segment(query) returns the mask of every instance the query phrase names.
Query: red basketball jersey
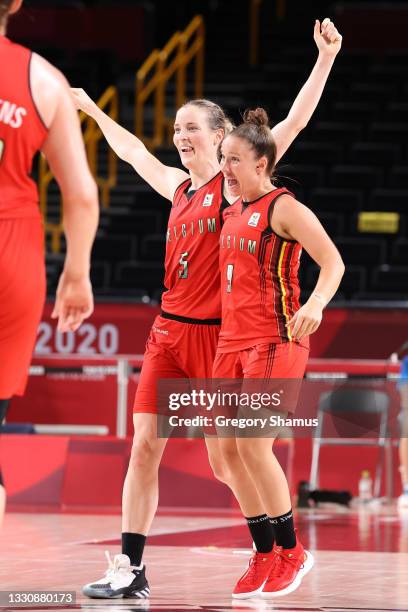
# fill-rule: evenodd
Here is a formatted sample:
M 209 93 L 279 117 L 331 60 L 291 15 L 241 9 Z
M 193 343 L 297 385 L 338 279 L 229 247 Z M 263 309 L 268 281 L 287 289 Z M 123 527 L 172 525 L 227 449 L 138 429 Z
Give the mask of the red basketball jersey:
M 299 293 L 298 271 L 301 252 L 301 246 L 298 242 L 282 238 L 270 228 L 270 220 L 272 211 L 277 199 L 284 194 L 292 195 L 285 189 L 277 189 L 250 203 L 244 203 L 241 199 L 224 212 L 224 223 L 220 240 L 221 297 L 222 301 L 222 325 L 218 350 L 222 352 L 235 351 L 266 342 L 279 343 L 291 341 L 290 331 L 286 326 L 287 322 L 299 308 Z
M 219 269 L 219 241 L 222 222 L 222 210 L 226 205 L 223 195 L 223 173 L 219 173 L 192 194 L 187 192 L 191 184 L 189 178 L 176 189 L 168 224 L 165 265 L 165 286 L 167 290 L 162 296 L 162 307 L 165 312 L 184 317 L 204 320 L 221 318 L 220 280 Z
M 36 217 L 40 215 L 38 204 L 38 193 L 36 185 L 29 175 L 31 171 L 33 158 L 42 145 L 47 135 L 47 130 L 37 110 L 32 97 L 30 86 L 30 65 L 32 54 L 28 49 L 13 43 L 5 37 L 0 35 L 0 64 L 1 68 L 0 91 L 0 219 L 8 219 L 26 217 Z

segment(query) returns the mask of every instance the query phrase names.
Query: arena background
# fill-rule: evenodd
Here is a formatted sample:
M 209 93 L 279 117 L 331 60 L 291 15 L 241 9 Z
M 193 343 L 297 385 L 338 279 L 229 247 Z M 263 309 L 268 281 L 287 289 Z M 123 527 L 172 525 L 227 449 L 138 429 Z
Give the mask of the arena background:
M 176 31 L 183 32 L 198 14 L 205 26 L 203 95 L 221 104 L 236 122 L 245 108 L 264 105 L 275 122 L 283 118 L 318 56 L 312 36 L 314 19 L 329 16 L 343 35 L 343 46 L 313 118 L 278 166 L 279 180 L 315 211 L 338 247 L 346 264 L 346 273 L 336 296 L 325 312 L 323 323 L 310 344 L 314 367 L 323 372 L 386 376 L 391 368 L 388 360 L 408 336 L 407 286 L 408 242 L 406 235 L 408 191 L 407 146 L 408 2 L 261 2 L 210 0 L 168 2 L 62 1 L 55 3 L 26 0 L 22 11 L 10 21 L 9 36 L 41 53 L 66 73 L 73 86 L 83 87 L 97 100 L 113 85 L 106 110 L 114 114 L 117 100 L 119 123 L 135 131 L 135 77 L 152 50 L 163 48 Z M 95 313 L 79 332 L 60 335 L 49 315 L 63 259 L 64 242 L 60 229 L 60 202 L 56 185 L 36 163 L 34 171 L 42 187 L 42 204 L 47 225 L 47 255 L 48 301 L 39 331 L 32 372 L 25 398 L 14 399 L 7 419 L 13 433 L 1 439 L 1 454 L 9 496 L 9 509 L 62 509 L 119 511 L 121 488 L 129 454 L 131 429 L 130 409 L 149 327 L 159 309 L 168 203 L 142 182 L 129 165 L 115 161 L 93 126 L 84 122 L 88 152 L 101 189 L 101 220 L 93 252 L 92 278 L 96 296 Z M 161 474 L 163 506 L 227 506 L 233 504 L 230 494 L 211 477 L 202 441 L 178 440 L 167 447 Z M 356 492 L 361 469 L 376 469 L 377 447 L 347 449 L 327 448 L 321 471 L 321 486 Z M 293 493 L 300 480 L 309 480 L 311 440 L 301 439 L 281 446 L 281 459 L 290 473 Z M 166 86 L 161 140 L 154 143 L 156 155 L 165 163 L 180 164 L 167 136 L 178 94 L 177 70 Z M 137 129 L 148 139 L 156 136 L 154 93 L 143 106 L 144 120 Z M 301 279 L 304 298 L 308 296 L 317 277 L 317 266 L 304 254 Z M 186 67 L 185 97 L 195 97 L 196 60 Z M 21 435 L 22 422 L 30 432 L 33 425 L 57 425 L 48 436 Z M 118 389 L 117 358 L 124 355 L 129 382 Z M 400 492 L 395 444 L 392 480 L 396 494 Z M 129 409 L 118 425 L 117 406 L 124 397 Z M 168 57 L 169 66 L 179 52 L 178 43 Z M 81 437 L 74 425 L 90 426 Z M 202 32 L 199 23 L 189 44 Z M 95 371 L 85 366 L 108 366 Z M 10 423 L 20 424 L 14 431 Z

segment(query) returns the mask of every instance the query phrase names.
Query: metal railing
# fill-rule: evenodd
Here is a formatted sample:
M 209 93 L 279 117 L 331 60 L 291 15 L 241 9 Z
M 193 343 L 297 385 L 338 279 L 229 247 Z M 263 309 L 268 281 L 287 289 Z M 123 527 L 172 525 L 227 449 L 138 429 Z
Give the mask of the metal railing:
M 98 146 L 103 136 L 102 132 L 95 121 L 85 113 L 81 112 L 80 117 L 90 170 L 94 176 L 100 190 L 101 203 L 104 208 L 109 207 L 110 195 L 110 189 L 116 185 L 117 179 L 117 158 L 112 149 L 108 149 L 108 167 L 107 176 L 102 176 L 99 171 L 98 162 L 99 150 Z M 53 174 L 45 157 L 41 155 L 39 165 L 39 187 L 40 207 L 44 220 L 46 234 L 51 234 L 51 251 L 58 254 L 61 249 L 61 238 L 63 233 L 62 214 L 62 198 L 60 198 L 59 219 L 56 223 L 48 220 L 49 212 L 48 195 L 49 187 L 54 178 Z M 97 103 L 100 108 L 106 111 L 115 122 L 118 118 L 118 93 L 116 87 L 112 86 L 106 90 Z
M 249 64 L 254 67 L 259 64 L 260 31 L 260 11 L 263 0 L 250 0 L 249 5 Z M 277 21 L 282 21 L 286 15 L 286 0 L 276 0 L 275 5 L 275 14 Z
M 194 18 L 183 32 L 176 32 L 170 39 L 162 50 L 155 49 L 136 73 L 135 120 L 135 133 L 149 149 L 154 150 L 165 142 L 169 143 L 173 119 L 166 117 L 166 88 L 169 81 L 175 76 L 175 86 L 174 103 L 178 109 L 186 100 L 186 71 L 190 63 L 195 59 L 194 90 L 194 97 L 199 98 L 203 96 L 204 64 L 205 30 L 203 18 L 199 15 Z M 153 95 L 153 133 L 150 137 L 145 135 L 145 104 Z
M 120 438 L 124 438 L 128 435 L 127 428 L 128 403 L 129 399 L 128 388 L 130 376 L 140 372 L 143 359 L 143 354 L 126 355 L 116 354 L 111 356 L 90 354 L 60 354 L 50 353 L 45 355 L 35 354 L 29 371 L 31 377 L 64 377 L 68 378 L 72 376 L 75 381 L 93 379 L 97 376 L 99 381 L 103 382 L 106 378 L 114 378 L 116 382 L 116 406 L 112 406 L 112 410 L 115 410 L 116 418 L 115 435 Z M 47 434 L 82 435 L 109 435 L 109 428 L 106 423 L 78 424 L 35 424 L 35 432 Z
M 263 0 L 250 0 L 249 11 L 249 62 L 250 66 L 257 66 L 259 61 L 259 32 L 260 8 Z

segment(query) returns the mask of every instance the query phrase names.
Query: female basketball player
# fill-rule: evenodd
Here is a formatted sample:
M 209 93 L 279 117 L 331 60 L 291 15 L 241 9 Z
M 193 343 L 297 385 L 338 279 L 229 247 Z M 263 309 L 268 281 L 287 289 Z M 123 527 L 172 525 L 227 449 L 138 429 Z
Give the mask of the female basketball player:
M 293 379 L 293 385 L 303 377 L 308 357 L 308 338 L 319 326 L 324 308 L 337 290 L 344 271 L 344 266 L 338 251 L 311 210 L 301 204 L 285 189 L 275 189 L 271 178 L 276 160 L 276 144 L 269 128 L 267 113 L 260 108 L 245 113 L 243 123 L 229 134 L 222 143 L 222 171 L 232 193 L 240 194 L 240 199 L 225 211 L 220 241 L 222 324 L 213 371 L 213 378 L 243 378 L 245 391 L 260 391 L 253 385 L 253 379 L 263 379 L 263 390 L 267 379 Z M 264 511 L 273 527 L 275 544 L 263 541 L 264 550 L 255 552 L 246 571 L 235 587 L 233 596 L 239 598 L 254 596 L 272 597 L 289 593 L 299 586 L 302 577 L 314 564 L 311 555 L 304 550 L 295 533 L 288 485 L 283 470 L 271 450 L 275 435 L 260 437 L 261 428 L 249 436 L 236 437 L 238 453 L 262 500 Z M 321 268 L 316 288 L 305 304 L 300 307 L 297 272 L 302 248 L 306 250 Z M 237 463 L 230 461 L 230 443 L 223 459 L 233 472 Z M 219 443 L 222 455 L 226 441 L 220 436 Z M 255 521 L 263 517 L 255 516 L 247 520 Z M 245 498 L 239 501 L 245 506 Z M 287 387 L 285 398 L 290 391 Z
M 184 105 L 177 113 L 174 128 L 174 142 L 187 173 L 179 169 L 165 166 L 147 150 L 141 141 L 118 125 L 99 109 L 82 90 L 74 89 L 73 93 L 77 106 L 95 119 L 112 147 L 121 158 L 132 164 L 136 171 L 158 192 L 173 203 L 168 224 L 165 270 L 165 285 L 167 289 L 162 298 L 162 314 L 155 319 L 148 341 L 134 406 L 134 437 L 130 463 L 123 491 L 122 553 L 110 565 L 107 577 L 84 587 L 84 593 L 91 597 L 148 596 L 149 590 L 141 560 L 145 543 L 158 503 L 158 468 L 167 440 L 157 437 L 156 387 L 159 380 L 167 378 L 210 378 L 219 332 L 221 312 L 218 263 L 221 211 L 237 197 L 227 194 L 216 153 L 225 134 L 226 118 L 220 106 L 205 100 L 195 100 Z M 319 51 L 318 61 L 285 120 L 272 129 L 278 144 L 278 157 L 282 156 L 301 129 L 306 125 L 319 100 L 335 57 L 341 46 L 341 38 L 332 23 L 327 18 L 322 25 L 316 21 L 314 35 Z M 243 476 L 232 488 L 239 500 L 244 489 L 246 499 L 254 499 L 243 511 L 249 516 L 263 506 L 250 479 L 242 467 Z M 218 440 L 207 439 L 210 462 L 216 477 L 232 486 L 218 451 Z
M 57 318 L 60 331 L 75 330 L 93 311 L 93 299 L 89 276 L 90 254 L 98 219 L 97 189 L 87 165 L 80 127 L 67 82 L 62 74 L 41 57 L 10 41 L 5 35 L 8 16 L 19 10 L 23 0 L 0 0 L 0 59 L 1 69 L 0 92 L 0 373 L 0 425 L 4 419 L 10 397 L 23 394 L 26 385 L 28 370 L 45 299 L 44 235 L 36 185 L 30 176 L 33 158 L 40 149 L 46 157 L 61 189 L 64 202 L 63 220 L 67 242 L 67 252 L 63 272 L 59 282 L 53 316 Z M 0 486 L 0 498 L 4 499 L 4 488 Z

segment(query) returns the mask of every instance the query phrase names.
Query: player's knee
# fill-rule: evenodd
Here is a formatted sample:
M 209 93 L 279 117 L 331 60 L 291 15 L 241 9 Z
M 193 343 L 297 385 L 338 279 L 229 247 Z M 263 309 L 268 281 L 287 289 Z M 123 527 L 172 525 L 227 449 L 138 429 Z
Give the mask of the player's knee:
M 225 484 L 228 484 L 228 474 L 226 466 L 222 459 L 221 455 L 212 453 L 209 456 L 209 461 L 214 477 Z
M 130 461 L 130 467 L 135 470 L 145 470 L 146 472 L 157 471 L 160 462 L 161 452 L 162 452 L 156 440 L 147 436 L 135 436 L 133 440 Z
M 239 479 L 244 468 L 243 464 L 239 455 L 235 439 L 223 439 L 220 444 L 221 466 L 220 470 L 221 480 L 233 488 L 235 482 L 237 478 Z
M 243 438 L 237 438 L 237 451 L 239 456 L 241 460 L 248 469 L 258 469 L 264 462 L 262 454 L 253 439 Z

